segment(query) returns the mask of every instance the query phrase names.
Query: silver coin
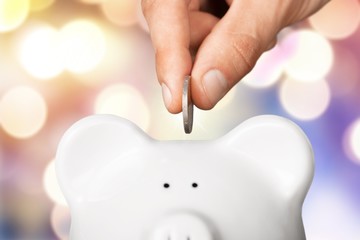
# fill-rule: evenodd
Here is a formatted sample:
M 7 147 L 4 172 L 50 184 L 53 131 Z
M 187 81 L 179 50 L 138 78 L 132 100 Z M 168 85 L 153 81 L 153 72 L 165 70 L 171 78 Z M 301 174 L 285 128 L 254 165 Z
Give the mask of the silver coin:
M 191 84 L 191 76 L 186 76 L 184 82 L 183 88 L 182 103 L 183 120 L 184 128 L 186 134 L 190 134 L 192 132 L 193 120 L 193 105 L 192 101 L 190 88 Z

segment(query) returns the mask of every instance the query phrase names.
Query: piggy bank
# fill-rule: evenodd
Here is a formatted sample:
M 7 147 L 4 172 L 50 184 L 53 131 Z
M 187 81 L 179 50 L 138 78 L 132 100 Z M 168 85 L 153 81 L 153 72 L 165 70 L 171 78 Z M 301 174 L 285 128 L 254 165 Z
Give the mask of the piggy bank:
M 56 169 L 60 186 L 70 208 L 71 216 L 71 230 L 70 235 L 72 240 L 302 240 L 306 239 L 302 219 L 302 205 L 313 177 L 313 154 L 308 139 L 299 127 L 289 120 L 276 116 L 258 116 L 245 121 L 226 135 L 216 140 L 206 141 L 158 141 L 149 137 L 132 123 L 124 119 L 109 115 L 95 115 L 83 119 L 73 125 L 64 135 L 59 146 L 56 159 Z

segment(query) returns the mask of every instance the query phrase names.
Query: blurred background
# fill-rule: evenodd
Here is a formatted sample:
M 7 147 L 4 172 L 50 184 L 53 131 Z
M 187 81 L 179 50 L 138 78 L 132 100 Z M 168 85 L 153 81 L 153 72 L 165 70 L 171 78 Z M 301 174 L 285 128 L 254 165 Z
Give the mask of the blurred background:
M 154 53 L 138 0 L 0 0 L 0 239 L 28 240 L 67 239 L 70 220 L 69 211 L 57 184 L 53 162 L 58 142 L 65 130 L 82 117 L 96 113 L 110 113 L 124 117 L 134 122 L 155 139 L 164 140 L 215 139 L 225 134 L 246 119 L 259 114 L 277 114 L 291 119 L 301 126 L 312 142 L 316 161 L 316 175 L 304 206 L 304 222 L 309 240 L 360 240 L 360 0 L 334 0 L 310 19 L 281 31 L 277 47 L 263 55 L 252 72 L 239 84 L 211 111 L 195 111 L 194 131 L 191 135 L 183 134 L 182 115 L 171 115 L 165 110 L 155 72 Z

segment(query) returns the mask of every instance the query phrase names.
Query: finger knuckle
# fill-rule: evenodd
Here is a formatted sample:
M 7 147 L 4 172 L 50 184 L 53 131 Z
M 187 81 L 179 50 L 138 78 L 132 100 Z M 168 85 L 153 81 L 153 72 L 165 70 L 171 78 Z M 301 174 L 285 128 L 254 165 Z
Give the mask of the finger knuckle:
M 239 72 L 240 76 L 244 72 L 244 68 L 245 66 L 245 71 L 248 72 L 253 68 L 255 64 L 257 59 L 258 59 L 262 52 L 260 41 L 256 38 L 250 35 L 242 34 L 239 35 L 232 38 L 234 40 L 231 42 L 232 54 L 233 52 L 232 61 L 234 68 Z

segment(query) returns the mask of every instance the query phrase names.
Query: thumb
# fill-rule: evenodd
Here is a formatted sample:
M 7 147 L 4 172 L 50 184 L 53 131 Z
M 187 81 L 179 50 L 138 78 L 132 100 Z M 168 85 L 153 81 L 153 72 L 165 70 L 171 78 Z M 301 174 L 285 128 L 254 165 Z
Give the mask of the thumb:
M 273 21 L 266 21 L 266 16 L 261 13 L 263 7 L 255 6 L 241 6 L 242 2 L 263 2 L 261 1 L 234 1 L 227 13 L 214 28 L 201 45 L 197 54 L 192 72 L 192 98 L 196 106 L 202 109 L 212 109 L 220 99 L 253 68 L 257 60 L 263 52 L 267 50 L 274 41 L 277 33 L 277 24 Z M 263 13 L 267 12 L 264 7 Z M 246 12 L 242 10 L 246 8 Z

